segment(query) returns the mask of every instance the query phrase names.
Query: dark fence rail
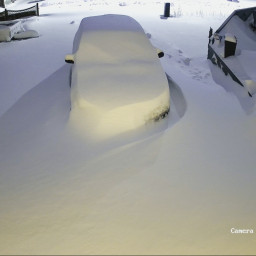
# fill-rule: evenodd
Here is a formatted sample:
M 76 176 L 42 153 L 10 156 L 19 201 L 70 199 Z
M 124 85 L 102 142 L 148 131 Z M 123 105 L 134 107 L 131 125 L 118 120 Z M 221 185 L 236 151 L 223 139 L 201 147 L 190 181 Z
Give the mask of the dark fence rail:
M 5 9 L 5 11 L 0 13 L 0 21 L 5 21 L 18 19 L 33 16 L 39 16 L 39 8 L 38 3 L 34 6 L 26 9 L 20 10 L 9 10 Z

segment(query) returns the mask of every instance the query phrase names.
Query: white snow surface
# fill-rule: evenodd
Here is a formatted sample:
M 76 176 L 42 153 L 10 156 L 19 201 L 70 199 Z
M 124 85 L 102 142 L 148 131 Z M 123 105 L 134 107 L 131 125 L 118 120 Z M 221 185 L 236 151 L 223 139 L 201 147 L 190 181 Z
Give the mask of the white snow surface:
M 152 255 L 210 254 L 215 255 L 255 255 L 256 170 L 255 97 L 250 98 L 245 90 L 206 59 L 209 26 L 216 30 L 235 8 L 254 6 L 255 1 L 241 0 L 237 2 L 219 0 L 189 1 L 172 1 L 176 17 L 165 19 L 159 18 L 163 13 L 164 1 L 101 1 L 49 0 L 40 2 L 40 16 L 23 19 L 24 29 L 38 31 L 40 37 L 26 40 L 0 43 L 1 64 L 0 106 L 0 254 L 85 255 L 101 254 Z M 131 134 L 122 134 L 103 140 L 93 136 L 82 136 L 69 125 L 70 109 L 69 64 L 64 63 L 65 54 L 72 52 L 73 40 L 81 20 L 86 17 L 113 13 L 129 15 L 139 22 L 155 47 L 165 50 L 165 57 L 161 59 L 161 63 L 169 78 L 171 108 L 167 124 L 160 122 L 135 131 Z M 30 5 L 26 0 L 18 0 L 8 6 L 19 9 Z M 231 234 L 231 228 L 254 230 L 252 234 Z
M 22 31 L 18 33 L 14 34 L 13 38 L 17 40 L 19 40 L 33 38 L 39 37 L 39 35 L 37 31 L 33 30 L 29 30 L 25 31 Z
M 237 42 L 235 36 L 229 33 L 225 34 L 225 41 L 227 41 L 235 43 Z

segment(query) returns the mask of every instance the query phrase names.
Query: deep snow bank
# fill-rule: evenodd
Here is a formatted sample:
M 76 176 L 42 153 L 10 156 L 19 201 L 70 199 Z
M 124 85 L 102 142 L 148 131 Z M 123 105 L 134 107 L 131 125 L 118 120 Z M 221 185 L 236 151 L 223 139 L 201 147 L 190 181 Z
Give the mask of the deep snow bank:
M 83 19 L 75 37 L 73 50 L 75 62 L 72 71 L 71 96 L 71 115 L 70 120 L 71 124 L 77 126 L 84 132 L 90 126 L 92 127 L 90 132 L 94 133 L 98 136 L 106 137 L 133 130 L 148 123 L 160 120 L 168 114 L 170 105 L 169 89 L 167 79 L 157 56 L 156 50 L 149 41 L 142 28 L 135 20 L 130 17 L 121 15 L 104 15 Z

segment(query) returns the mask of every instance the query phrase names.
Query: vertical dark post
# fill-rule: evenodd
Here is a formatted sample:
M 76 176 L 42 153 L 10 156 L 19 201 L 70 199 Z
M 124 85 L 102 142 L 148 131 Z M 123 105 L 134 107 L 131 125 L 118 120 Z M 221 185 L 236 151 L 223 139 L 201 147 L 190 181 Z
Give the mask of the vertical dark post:
M 5 11 L 5 20 L 8 20 L 8 12 L 6 8 Z
M 37 16 L 39 16 L 39 4 L 37 2 L 36 6 Z
M 209 38 L 209 43 L 207 44 L 210 44 L 212 35 L 213 35 L 213 29 L 210 27 L 208 38 Z M 213 40 L 214 40 L 214 39 L 213 38 Z
M 211 38 L 213 34 L 213 29 L 210 27 L 208 38 Z
M 224 54 L 224 58 L 226 58 L 230 56 L 234 56 L 235 54 L 237 44 L 237 40 L 235 36 L 227 35 L 229 36 L 225 35 L 225 45 Z
M 170 17 L 170 3 L 165 3 L 164 13 L 164 17 Z

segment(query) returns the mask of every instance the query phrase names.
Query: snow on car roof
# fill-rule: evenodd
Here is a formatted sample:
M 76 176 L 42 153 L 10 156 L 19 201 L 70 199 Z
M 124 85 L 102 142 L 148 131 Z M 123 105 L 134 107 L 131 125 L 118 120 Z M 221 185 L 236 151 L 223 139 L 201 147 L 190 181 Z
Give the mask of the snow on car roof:
M 81 22 L 75 38 L 73 48 L 73 52 L 77 52 L 83 33 L 88 33 L 90 32 L 99 33 L 103 35 L 105 32 L 116 31 L 116 32 L 120 31 L 144 33 L 144 31 L 140 24 L 132 18 L 128 16 L 124 15 L 113 15 L 109 14 L 107 15 L 95 16 L 83 18 Z
M 109 15 L 94 16 L 86 18 L 82 20 L 80 25 L 87 31 L 94 31 L 109 30 L 113 31 L 114 30 L 120 30 L 125 31 L 123 30 L 129 31 L 144 32 L 144 31 L 140 24 L 135 20 L 129 16 L 124 15 L 108 14 Z
M 169 91 L 166 77 L 156 53 L 156 49 L 152 46 L 139 23 L 130 17 L 122 15 L 103 15 L 83 19 L 74 40 L 75 63 L 73 69 L 72 94 L 73 102 L 79 103 L 80 107 L 83 101 L 89 102 L 108 109 L 112 109 L 116 107 L 154 99 L 162 94 L 167 95 Z

